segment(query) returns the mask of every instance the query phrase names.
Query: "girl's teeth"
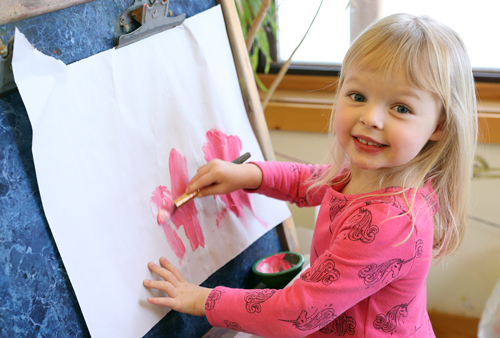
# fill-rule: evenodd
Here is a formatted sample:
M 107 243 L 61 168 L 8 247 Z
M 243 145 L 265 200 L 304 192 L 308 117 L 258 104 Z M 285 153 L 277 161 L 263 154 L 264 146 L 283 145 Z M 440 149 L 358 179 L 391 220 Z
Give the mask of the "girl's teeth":
M 376 143 L 370 142 L 363 139 L 357 138 L 357 140 L 364 144 L 372 146 L 382 147 L 383 145 Z

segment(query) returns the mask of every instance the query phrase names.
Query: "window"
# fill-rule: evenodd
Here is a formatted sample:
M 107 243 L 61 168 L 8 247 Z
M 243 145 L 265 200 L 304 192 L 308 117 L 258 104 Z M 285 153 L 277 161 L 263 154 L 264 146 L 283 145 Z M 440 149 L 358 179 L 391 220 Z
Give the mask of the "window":
M 335 64 L 340 65 L 345 54 L 350 44 L 349 35 L 350 13 L 346 8 L 348 0 L 324 0 L 323 4 L 318 16 L 307 37 L 294 56 L 292 61 L 296 64 Z M 302 38 L 310 24 L 315 14 L 320 3 L 320 0 L 278 0 L 278 19 L 279 30 L 277 39 L 278 45 L 278 62 L 283 62 L 287 60 Z
M 350 8 L 345 9 L 349 0 L 324 0 L 319 14 L 306 39 L 293 57 L 294 64 L 339 65 L 350 44 L 350 32 L 360 19 L 357 9 L 372 6 L 374 12 L 378 9 L 379 13 L 373 13 L 374 17 L 383 16 L 401 12 L 429 15 L 452 28 L 461 36 L 467 47 L 473 68 L 477 71 L 500 71 L 500 43 L 496 39 L 500 32 L 500 22 L 498 15 L 500 4 L 497 0 L 479 0 L 460 4 L 455 0 L 351 0 Z M 305 1 L 293 0 L 277 0 L 279 5 L 278 20 L 280 31 L 278 37 L 278 61 L 283 62 L 289 57 L 304 35 L 320 3 L 320 0 L 307 0 L 307 6 Z

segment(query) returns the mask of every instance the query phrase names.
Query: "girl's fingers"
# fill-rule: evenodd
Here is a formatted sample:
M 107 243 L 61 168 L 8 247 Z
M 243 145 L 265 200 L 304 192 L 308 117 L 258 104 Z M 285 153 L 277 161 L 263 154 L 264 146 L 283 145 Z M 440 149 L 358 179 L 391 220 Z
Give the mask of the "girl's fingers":
M 164 306 L 185 313 L 200 316 L 205 315 L 205 309 L 204 305 L 212 289 L 200 287 L 185 281 L 179 270 L 163 257 L 159 259 L 161 267 L 151 262 L 147 264 L 151 271 L 165 280 L 144 280 L 143 284 L 145 287 L 162 291 L 166 293 L 167 297 L 151 297 L 147 298 L 148 302 L 152 304 Z
M 166 281 L 162 281 L 144 280 L 143 285 L 147 287 L 165 292 L 169 297 L 176 297 L 177 295 L 176 289 L 171 283 Z
M 175 299 L 168 297 L 148 297 L 147 300 L 150 303 L 155 305 L 159 305 L 174 309 L 176 305 L 177 301 Z
M 214 178 L 210 169 L 206 170 L 205 170 L 201 173 L 197 173 L 191 180 L 186 189 L 186 193 L 190 193 L 211 185 L 213 183 L 214 183 L 215 178 Z
M 197 173 L 191 180 L 186 189 L 186 193 L 190 193 L 199 190 L 204 190 L 212 185 L 216 183 L 221 183 L 218 181 L 225 178 L 223 173 L 231 163 L 218 159 L 214 159 L 205 165 L 199 168 Z M 208 193 L 203 193 L 204 196 L 208 195 Z M 212 189 L 209 190 L 212 191 Z
M 227 193 L 226 189 L 225 189 L 220 185 L 213 185 L 200 189 L 200 190 L 197 196 L 200 198 L 203 197 L 213 195 L 219 195 Z
M 170 271 L 152 262 L 148 262 L 148 268 L 166 281 L 172 283 L 175 287 L 179 282 L 179 281 L 177 277 Z
M 186 281 L 185 280 L 182 275 L 180 271 L 164 257 L 161 257 L 160 260 L 160 265 L 164 268 L 171 272 L 176 278 L 178 281 L 182 283 Z
M 208 164 L 198 168 L 197 172 L 193 178 L 192 179 L 193 182 L 196 179 L 198 179 L 203 176 L 207 174 L 210 170 L 210 168 Z
M 203 190 L 208 187 L 209 187 L 213 184 L 216 183 L 216 178 L 214 177 L 210 173 L 203 176 L 196 180 L 192 180 L 190 184 L 188 186 L 186 190 L 186 193 L 190 193 L 196 191 Z

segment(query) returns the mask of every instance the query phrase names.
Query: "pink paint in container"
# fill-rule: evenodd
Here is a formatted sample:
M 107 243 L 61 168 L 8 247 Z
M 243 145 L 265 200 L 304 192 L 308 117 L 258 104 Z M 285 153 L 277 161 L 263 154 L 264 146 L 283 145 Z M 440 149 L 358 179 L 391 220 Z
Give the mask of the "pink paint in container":
M 293 252 L 281 252 L 262 258 L 253 265 L 252 270 L 262 283 L 271 288 L 282 288 L 288 284 L 301 270 L 304 262 L 304 258 L 301 254 Z
M 268 257 L 261 261 L 261 262 L 257 267 L 257 271 L 264 273 L 274 273 L 283 271 L 287 270 L 296 265 L 296 264 L 290 262 L 284 259 L 286 254 L 283 253 L 274 255 Z

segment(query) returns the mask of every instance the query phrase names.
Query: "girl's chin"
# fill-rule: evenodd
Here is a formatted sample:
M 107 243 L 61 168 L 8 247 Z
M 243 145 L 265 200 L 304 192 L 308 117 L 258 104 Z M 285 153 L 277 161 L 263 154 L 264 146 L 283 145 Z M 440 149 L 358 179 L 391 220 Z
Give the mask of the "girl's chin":
M 391 168 L 383 165 L 371 162 L 371 163 L 351 161 L 351 168 L 354 168 L 354 170 L 369 171 L 383 171 L 389 169 Z

